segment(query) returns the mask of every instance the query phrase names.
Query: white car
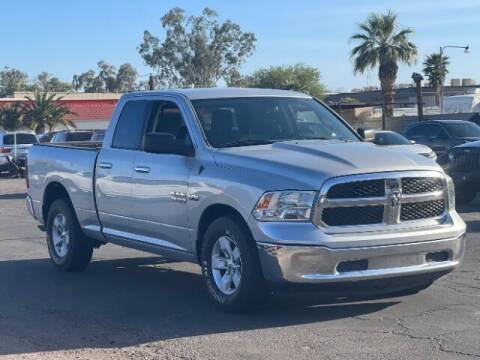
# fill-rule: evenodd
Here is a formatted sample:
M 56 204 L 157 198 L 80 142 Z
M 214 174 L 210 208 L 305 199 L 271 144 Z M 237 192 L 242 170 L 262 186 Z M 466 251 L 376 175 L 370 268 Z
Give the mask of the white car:
M 373 143 L 382 146 L 394 147 L 395 149 L 402 150 L 410 151 L 418 154 L 427 157 L 436 161 L 437 157 L 436 153 L 429 147 L 425 145 L 417 144 L 413 141 L 409 140 L 402 135 L 393 131 L 376 131 L 374 136 Z

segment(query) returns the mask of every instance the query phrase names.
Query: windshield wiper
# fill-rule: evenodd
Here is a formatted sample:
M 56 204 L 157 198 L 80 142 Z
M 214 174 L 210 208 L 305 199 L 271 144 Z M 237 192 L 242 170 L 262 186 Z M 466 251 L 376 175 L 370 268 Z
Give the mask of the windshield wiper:
M 217 146 L 221 148 L 230 147 L 236 147 L 247 146 L 260 145 L 271 144 L 276 142 L 279 140 L 263 139 L 248 139 L 244 140 L 241 140 L 234 142 L 220 144 L 222 145 Z

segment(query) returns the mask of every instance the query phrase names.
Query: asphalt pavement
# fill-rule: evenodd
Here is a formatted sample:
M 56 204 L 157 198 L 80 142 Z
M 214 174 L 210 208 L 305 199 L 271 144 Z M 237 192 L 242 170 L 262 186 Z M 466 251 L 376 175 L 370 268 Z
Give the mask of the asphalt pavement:
M 455 359 L 480 358 L 480 201 L 459 210 L 468 225 L 467 245 L 465 261 L 459 269 L 438 281 L 430 288 L 416 295 L 355 302 L 344 301 L 332 302 L 310 296 L 283 296 L 273 299 L 263 311 L 247 315 L 230 315 L 219 312 L 209 303 L 202 286 L 199 267 L 192 264 L 170 262 L 160 257 L 107 244 L 94 253 L 94 260 L 87 270 L 81 273 L 59 273 L 49 262 L 44 233 L 39 230 L 28 214 L 24 202 L 24 181 L 17 179 L 0 179 L 0 357 L 34 359 L 273 359 Z

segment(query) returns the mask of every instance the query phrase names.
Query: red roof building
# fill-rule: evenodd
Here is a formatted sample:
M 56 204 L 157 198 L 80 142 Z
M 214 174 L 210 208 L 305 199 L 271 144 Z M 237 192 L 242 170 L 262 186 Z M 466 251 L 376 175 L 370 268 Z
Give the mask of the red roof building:
M 72 93 L 68 94 L 56 94 L 63 99 L 57 100 L 76 114 L 66 116 L 66 119 L 71 120 L 75 123 L 76 127 L 80 129 L 103 129 L 107 127 L 114 109 L 118 100 L 122 94 L 96 93 Z M 5 98 L 0 98 L 0 107 L 17 102 L 26 101 L 25 96 L 33 97 L 33 94 L 25 92 L 16 92 L 13 97 Z

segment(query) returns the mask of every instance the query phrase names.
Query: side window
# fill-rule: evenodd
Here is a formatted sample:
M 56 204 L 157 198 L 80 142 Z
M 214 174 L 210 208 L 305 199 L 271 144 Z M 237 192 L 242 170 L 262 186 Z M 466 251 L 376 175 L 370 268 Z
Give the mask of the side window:
M 160 133 L 173 135 L 175 137 L 175 141 L 180 144 L 186 144 L 190 143 L 190 139 L 186 125 L 179 108 L 175 103 L 168 101 L 153 101 L 149 116 L 145 134 Z
M 407 131 L 406 134 L 407 137 L 412 137 L 429 136 L 429 126 L 424 125 L 420 125 L 412 128 Z
M 119 118 L 115 129 L 112 143 L 112 147 L 117 148 L 136 150 L 140 147 L 140 141 L 143 127 L 151 101 L 143 100 L 131 100 L 126 103 L 123 108 Z
M 430 130 L 428 136 L 438 138 L 443 138 L 448 136 L 444 129 L 441 126 L 437 125 L 432 125 L 429 130 Z

